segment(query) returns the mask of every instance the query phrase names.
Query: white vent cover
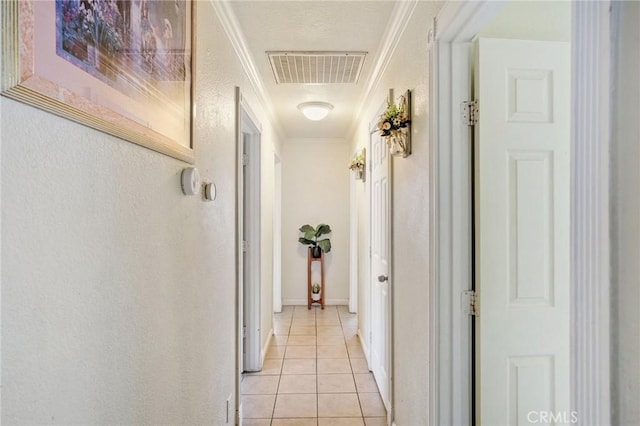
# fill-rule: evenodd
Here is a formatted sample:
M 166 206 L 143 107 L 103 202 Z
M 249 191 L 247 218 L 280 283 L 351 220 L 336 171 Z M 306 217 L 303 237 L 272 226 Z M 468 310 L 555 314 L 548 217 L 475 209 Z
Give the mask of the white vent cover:
M 295 83 L 300 84 L 357 84 L 367 52 L 266 52 L 268 56 L 277 84 Z

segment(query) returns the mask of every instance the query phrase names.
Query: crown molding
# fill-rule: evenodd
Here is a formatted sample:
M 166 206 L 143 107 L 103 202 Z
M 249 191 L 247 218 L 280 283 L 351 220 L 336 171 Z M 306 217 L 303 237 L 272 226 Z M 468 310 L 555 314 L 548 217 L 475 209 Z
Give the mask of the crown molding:
M 272 125 L 277 134 L 282 135 L 283 133 L 275 114 L 272 102 L 267 92 L 263 81 L 256 67 L 254 58 L 249 49 L 246 39 L 236 16 L 231 7 L 230 1 L 222 0 L 209 0 L 233 48 L 252 87 L 256 94 L 259 101 L 269 117 Z
M 355 133 L 357 127 L 358 119 L 363 112 L 364 105 L 368 104 L 370 99 L 379 85 L 404 32 L 413 13 L 417 5 L 420 0 L 408 0 L 404 1 L 397 1 L 392 12 L 378 49 L 378 53 L 374 61 L 373 69 L 366 84 L 365 88 L 355 109 L 354 118 L 353 123 L 347 134 L 352 135 Z

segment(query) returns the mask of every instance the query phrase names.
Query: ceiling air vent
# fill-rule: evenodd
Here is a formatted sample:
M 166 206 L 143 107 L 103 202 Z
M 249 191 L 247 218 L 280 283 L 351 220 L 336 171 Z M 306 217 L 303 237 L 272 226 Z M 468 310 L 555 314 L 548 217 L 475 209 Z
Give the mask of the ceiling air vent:
M 367 52 L 266 52 L 268 56 L 277 84 L 357 84 Z

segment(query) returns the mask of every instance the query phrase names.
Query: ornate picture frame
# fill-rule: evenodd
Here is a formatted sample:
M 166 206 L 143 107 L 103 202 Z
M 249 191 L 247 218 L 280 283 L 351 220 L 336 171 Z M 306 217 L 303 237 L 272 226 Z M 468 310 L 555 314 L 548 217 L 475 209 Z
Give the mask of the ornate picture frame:
M 189 163 L 194 162 L 193 130 L 195 2 L 190 0 L 171 1 L 155 0 L 3 0 L 0 6 L 2 14 L 2 95 Z

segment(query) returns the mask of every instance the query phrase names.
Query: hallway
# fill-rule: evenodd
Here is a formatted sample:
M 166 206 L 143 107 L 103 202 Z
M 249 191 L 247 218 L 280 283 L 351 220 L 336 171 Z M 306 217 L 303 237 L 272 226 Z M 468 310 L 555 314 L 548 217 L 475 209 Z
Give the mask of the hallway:
M 349 313 L 346 306 L 328 306 L 323 310 L 315 307 L 310 310 L 305 306 L 284 306 L 282 313 L 274 314 L 274 335 L 265 358 L 263 370 L 258 373 L 244 374 L 242 385 L 243 425 L 276 426 L 290 425 L 303 426 L 321 426 L 386 425 L 386 413 L 372 375 L 368 370 L 364 354 L 357 336 L 357 315 Z

